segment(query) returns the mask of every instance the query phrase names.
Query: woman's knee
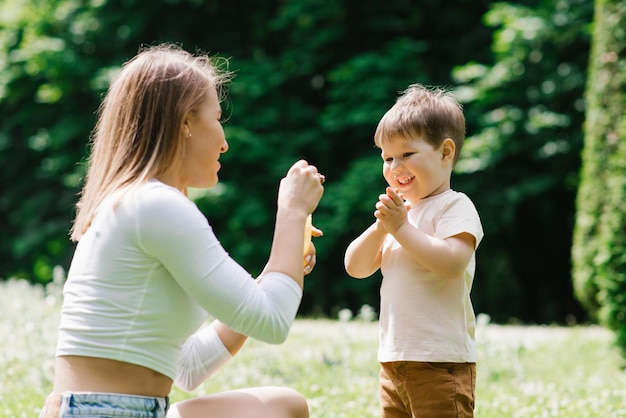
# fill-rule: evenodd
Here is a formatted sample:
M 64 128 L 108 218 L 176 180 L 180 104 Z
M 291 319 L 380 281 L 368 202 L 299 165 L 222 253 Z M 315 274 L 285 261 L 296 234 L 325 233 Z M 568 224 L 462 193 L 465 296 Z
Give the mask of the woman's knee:
M 299 392 L 295 390 L 291 389 L 284 389 L 288 392 L 285 397 L 285 407 L 287 410 L 289 418 L 308 418 L 309 414 L 308 403 L 305 397 Z
M 249 417 L 294 418 L 309 418 L 308 404 L 305 397 L 297 391 L 289 388 L 277 387 L 264 387 L 260 388 L 251 388 L 219 393 L 179 402 L 172 405 L 166 418 L 187 418 L 230 417 L 245 418 Z

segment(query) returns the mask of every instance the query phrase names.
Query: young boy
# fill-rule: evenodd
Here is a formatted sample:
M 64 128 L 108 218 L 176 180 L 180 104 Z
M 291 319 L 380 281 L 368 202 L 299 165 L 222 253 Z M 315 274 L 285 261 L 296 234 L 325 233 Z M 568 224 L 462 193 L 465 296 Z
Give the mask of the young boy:
M 382 418 L 426 417 L 430 418 L 473 417 L 476 375 L 475 318 L 470 296 L 475 267 L 475 251 L 483 236 L 480 218 L 471 200 L 464 194 L 451 189 L 450 178 L 465 137 L 465 120 L 461 107 L 452 95 L 442 89 L 411 85 L 379 122 L 373 141 L 381 150 L 383 162 L 383 175 L 389 186 L 376 204 L 375 222 L 348 246 L 345 256 L 346 272 L 356 278 L 367 278 L 380 268 L 383 276 L 381 287 L 380 338 L 378 357 L 381 364 L 380 379 L 380 405 Z

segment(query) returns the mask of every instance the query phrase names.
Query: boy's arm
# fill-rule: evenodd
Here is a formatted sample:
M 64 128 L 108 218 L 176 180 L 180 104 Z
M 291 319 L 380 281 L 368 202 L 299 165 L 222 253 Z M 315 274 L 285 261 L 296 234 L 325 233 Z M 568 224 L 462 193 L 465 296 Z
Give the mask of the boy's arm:
M 444 239 L 440 239 L 426 234 L 407 222 L 392 234 L 398 242 L 420 265 L 436 274 L 445 278 L 455 278 L 460 276 L 466 268 L 474 251 L 475 245 L 475 237 L 468 233 L 463 233 Z
M 380 250 L 386 234 L 386 232 L 378 220 L 349 245 L 346 251 L 344 261 L 345 268 L 348 274 L 355 278 L 365 278 L 370 276 L 380 268 L 381 262 L 381 254 Z
M 425 268 L 440 276 L 447 278 L 455 278 L 462 275 L 470 260 L 475 248 L 475 237 L 469 233 L 462 233 L 443 239 L 429 235 L 409 223 L 407 217 L 407 208 L 398 192 L 388 187 L 385 194 L 379 196 L 379 200 L 375 214 L 382 227 L 390 233 L 413 259 Z

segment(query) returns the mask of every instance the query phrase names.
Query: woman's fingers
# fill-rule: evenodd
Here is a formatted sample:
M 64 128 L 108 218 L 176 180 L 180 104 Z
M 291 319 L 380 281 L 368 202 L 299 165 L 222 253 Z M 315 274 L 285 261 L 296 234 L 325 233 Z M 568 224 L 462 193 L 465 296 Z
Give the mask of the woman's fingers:
M 312 227 L 311 235 L 314 237 L 318 237 L 323 236 L 323 231 L 315 226 L 314 224 Z
M 304 274 L 307 275 L 311 272 L 314 267 L 316 263 L 316 250 L 314 245 L 312 242 L 309 244 L 309 248 L 305 255 L 304 262 Z
M 279 205 L 284 206 L 301 207 L 308 213 L 312 213 L 316 208 L 323 194 L 324 190 L 322 183 L 326 178 L 319 173 L 316 167 L 308 164 L 305 160 L 299 160 L 292 165 L 287 174 L 280 182 L 279 193 Z

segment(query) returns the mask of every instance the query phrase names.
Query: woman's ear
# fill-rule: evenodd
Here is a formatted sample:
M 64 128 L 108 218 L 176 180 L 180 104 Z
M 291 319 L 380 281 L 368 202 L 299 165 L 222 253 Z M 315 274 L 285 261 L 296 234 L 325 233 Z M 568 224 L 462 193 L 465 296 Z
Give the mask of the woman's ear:
M 182 133 L 185 138 L 187 138 L 191 136 L 191 130 L 187 119 L 186 118 L 182 125 Z
M 455 142 L 450 138 L 445 138 L 442 143 L 440 148 L 442 152 L 442 160 L 449 160 L 450 162 L 454 161 L 456 146 Z

